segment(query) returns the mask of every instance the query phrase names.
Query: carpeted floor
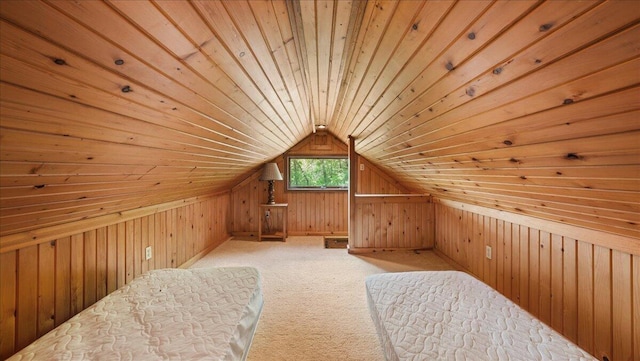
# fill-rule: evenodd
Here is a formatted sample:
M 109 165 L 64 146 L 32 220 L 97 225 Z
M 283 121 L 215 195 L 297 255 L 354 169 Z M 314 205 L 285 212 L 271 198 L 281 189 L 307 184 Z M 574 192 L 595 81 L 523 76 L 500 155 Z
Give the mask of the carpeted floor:
M 287 242 L 262 242 L 235 240 L 227 241 L 191 267 L 254 266 L 262 274 L 265 303 L 249 355 L 248 361 L 294 360 L 298 361 L 357 360 L 375 361 L 384 359 L 374 327 L 368 312 L 364 281 L 367 275 L 384 272 L 453 269 L 450 265 L 432 252 L 387 252 L 361 256 L 349 255 L 345 249 L 325 249 L 322 237 L 289 237 Z

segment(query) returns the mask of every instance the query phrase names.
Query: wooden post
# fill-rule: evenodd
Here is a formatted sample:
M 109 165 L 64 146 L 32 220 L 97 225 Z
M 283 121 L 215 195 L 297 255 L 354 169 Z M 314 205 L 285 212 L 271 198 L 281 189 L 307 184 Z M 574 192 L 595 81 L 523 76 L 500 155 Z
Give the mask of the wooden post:
M 349 174 L 348 201 L 348 208 L 349 212 L 348 225 L 348 251 L 351 252 L 351 248 L 355 241 L 356 229 L 355 218 L 356 220 L 356 206 L 355 197 L 356 193 L 358 170 L 358 158 L 355 149 L 355 138 L 350 135 L 348 139 Z

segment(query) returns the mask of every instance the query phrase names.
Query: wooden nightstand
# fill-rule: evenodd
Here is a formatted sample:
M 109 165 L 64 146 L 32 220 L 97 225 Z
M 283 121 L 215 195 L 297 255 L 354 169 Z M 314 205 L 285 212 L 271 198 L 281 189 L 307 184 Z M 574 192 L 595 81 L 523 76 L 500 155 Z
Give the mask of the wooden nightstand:
M 259 207 L 259 217 L 260 217 L 258 233 L 258 241 L 269 240 L 277 240 L 286 241 L 287 235 L 287 227 L 288 203 L 277 203 L 275 204 L 261 204 Z M 273 223 L 274 231 L 271 233 L 263 234 L 263 224 L 265 220 L 265 215 L 268 211 L 269 215 L 269 221 Z M 275 231 L 279 219 L 281 220 L 282 226 L 282 231 Z M 273 214 L 274 211 L 280 214 Z

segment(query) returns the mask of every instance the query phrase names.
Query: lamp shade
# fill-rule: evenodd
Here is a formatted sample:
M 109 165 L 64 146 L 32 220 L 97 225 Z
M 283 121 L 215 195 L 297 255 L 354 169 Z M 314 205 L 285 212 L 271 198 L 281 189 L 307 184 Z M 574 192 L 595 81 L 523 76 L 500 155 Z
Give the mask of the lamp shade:
M 259 179 L 260 181 L 264 181 L 283 180 L 282 174 L 280 172 L 276 163 L 267 163 L 264 167 L 261 175 Z

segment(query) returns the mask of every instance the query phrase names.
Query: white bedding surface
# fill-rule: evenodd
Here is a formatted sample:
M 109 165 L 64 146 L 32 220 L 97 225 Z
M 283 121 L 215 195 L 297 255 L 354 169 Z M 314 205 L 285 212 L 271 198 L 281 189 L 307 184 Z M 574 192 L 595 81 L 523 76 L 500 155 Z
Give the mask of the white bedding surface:
M 263 305 L 260 275 L 256 269 L 248 267 L 230 267 L 226 268 L 178 269 L 166 269 L 150 271 L 99 301 L 42 337 L 15 355 L 9 360 L 220 360 L 245 360 Z
M 453 271 L 423 271 L 419 272 L 387 273 L 370 276 L 365 280 L 369 307 L 387 360 L 597 360 L 557 332 L 484 283 L 463 272 Z

